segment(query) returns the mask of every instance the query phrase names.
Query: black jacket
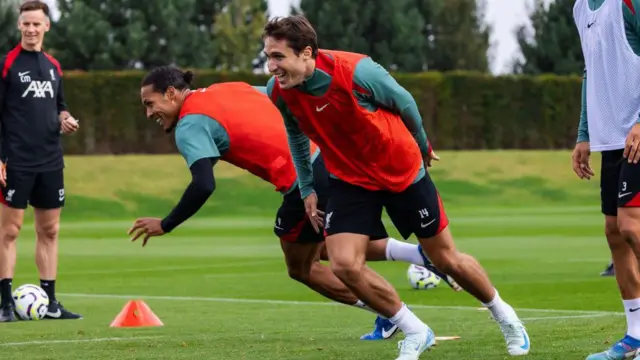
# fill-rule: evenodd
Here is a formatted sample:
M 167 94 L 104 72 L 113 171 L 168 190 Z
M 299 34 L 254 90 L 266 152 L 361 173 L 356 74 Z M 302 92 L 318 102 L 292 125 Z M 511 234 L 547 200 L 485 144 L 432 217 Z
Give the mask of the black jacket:
M 67 110 L 64 98 L 62 84 L 62 71 L 59 63 L 50 55 L 44 52 L 27 51 L 19 45 L 0 60 L 0 121 L 1 157 L 8 167 L 19 170 L 40 172 L 58 170 L 64 167 L 60 129 L 59 112 Z

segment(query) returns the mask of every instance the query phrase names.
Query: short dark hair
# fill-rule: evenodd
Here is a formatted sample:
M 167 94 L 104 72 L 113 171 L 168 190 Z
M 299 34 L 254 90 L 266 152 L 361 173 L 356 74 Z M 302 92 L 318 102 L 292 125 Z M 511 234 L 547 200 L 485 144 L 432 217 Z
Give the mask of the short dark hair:
M 156 92 L 165 93 L 169 87 L 173 87 L 178 90 L 184 90 L 190 88 L 194 76 L 193 72 L 189 71 L 184 72 L 180 69 L 174 66 L 167 65 L 165 66 L 160 66 L 153 69 L 145 76 L 141 83 L 141 87 L 149 85 L 153 85 L 153 91 Z
M 41 10 L 48 18 L 50 15 L 50 11 L 49 6 L 45 2 L 37 0 L 30 0 L 25 2 L 21 5 L 19 9 L 19 13 L 21 14 L 24 12 Z
M 308 46 L 312 48 L 312 56 L 315 58 L 318 52 L 318 44 L 316 32 L 310 22 L 303 15 L 294 15 L 285 17 L 277 17 L 269 21 L 264 27 L 263 38 L 267 37 L 271 37 L 277 40 L 286 40 L 289 46 L 293 49 L 295 54 L 297 55 Z

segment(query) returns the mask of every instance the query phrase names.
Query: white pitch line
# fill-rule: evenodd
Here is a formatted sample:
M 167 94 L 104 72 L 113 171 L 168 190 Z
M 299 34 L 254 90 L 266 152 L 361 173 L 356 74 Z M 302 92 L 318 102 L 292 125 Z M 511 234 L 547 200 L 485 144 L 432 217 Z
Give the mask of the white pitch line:
M 527 321 L 553 320 L 576 319 L 581 319 L 579 318 L 585 319 L 596 318 L 608 316 L 611 316 L 611 314 L 585 314 L 583 315 L 573 315 L 561 316 L 539 317 L 533 317 L 523 318 L 520 320 Z M 614 315 L 622 316 L 625 314 L 623 313 L 618 313 Z
M 61 344 L 75 343 L 94 342 L 121 341 L 133 341 L 151 339 L 158 338 L 162 336 L 143 336 L 141 337 L 126 337 L 116 338 L 112 337 L 108 338 L 77 339 L 57 340 L 46 340 L 32 341 L 20 342 L 0 343 L 0 346 L 15 346 L 38 345 Z
M 133 295 L 99 294 L 67 293 L 60 293 L 59 296 L 86 298 L 127 299 L 125 300 L 136 299 L 163 300 L 170 301 L 193 301 L 216 302 L 256 304 L 285 305 L 331 306 L 338 306 L 343 304 L 331 302 L 297 301 L 284 300 L 262 299 L 230 298 L 208 297 L 170 296 L 144 295 Z M 517 308 L 517 311 L 525 312 L 569 314 L 596 315 L 602 316 L 613 315 L 620 316 L 625 314 L 621 312 L 605 311 L 573 310 L 546 309 Z M 478 306 L 447 306 L 433 305 L 409 304 L 410 308 L 421 309 L 434 309 L 469 310 L 478 311 Z
M 204 265 L 178 266 L 172 266 L 158 267 L 114 269 L 102 270 L 96 270 L 73 272 L 61 272 L 62 275 L 87 275 L 116 274 L 134 272 L 134 273 L 143 272 L 175 271 L 204 269 L 217 268 L 243 267 L 246 266 L 254 266 L 273 263 L 273 260 L 263 260 L 259 261 L 252 261 L 236 262 Z

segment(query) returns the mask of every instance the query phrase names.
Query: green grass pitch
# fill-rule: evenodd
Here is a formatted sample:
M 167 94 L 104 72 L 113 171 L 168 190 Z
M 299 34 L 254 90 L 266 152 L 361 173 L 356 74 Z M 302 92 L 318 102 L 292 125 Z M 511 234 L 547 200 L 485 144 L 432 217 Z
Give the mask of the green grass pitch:
M 272 226 L 279 197 L 271 187 L 230 166 L 216 166 L 219 187 L 202 211 L 171 235 L 152 239 L 146 249 L 129 241 L 126 232 L 136 216 L 164 216 L 178 199 L 190 176 L 183 161 L 175 156 L 126 156 L 118 157 L 71 157 L 67 159 L 67 201 L 61 231 L 58 296 L 65 306 L 86 316 L 81 321 L 37 321 L 0 324 L 0 353 L 3 359 L 224 359 L 245 360 L 317 359 L 356 360 L 395 359 L 401 334 L 389 342 L 364 342 L 357 339 L 373 327 L 373 314 L 346 306 L 333 304 L 287 277 L 283 260 Z M 598 178 L 580 182 L 571 171 L 570 152 L 556 152 L 443 152 L 431 173 L 442 194 L 458 247 L 480 259 L 504 299 L 514 306 L 527 325 L 532 343 L 531 359 L 584 359 L 588 353 L 602 350 L 624 334 L 625 322 L 615 280 L 597 276 L 609 259 L 599 207 Z M 441 336 L 458 335 L 462 340 L 441 342 L 423 359 L 507 359 L 506 348 L 499 328 L 468 294 L 452 292 L 446 285 L 427 291 L 411 290 L 405 276 L 408 263 L 382 262 L 370 264 L 395 285 L 404 301 Z M 165 324 L 161 328 L 109 328 L 109 323 L 130 299 L 143 299 Z M 33 253 L 35 235 L 29 214 L 18 244 L 19 257 L 14 286 L 38 282 Z M 597 156 L 592 160 L 597 172 L 599 160 Z

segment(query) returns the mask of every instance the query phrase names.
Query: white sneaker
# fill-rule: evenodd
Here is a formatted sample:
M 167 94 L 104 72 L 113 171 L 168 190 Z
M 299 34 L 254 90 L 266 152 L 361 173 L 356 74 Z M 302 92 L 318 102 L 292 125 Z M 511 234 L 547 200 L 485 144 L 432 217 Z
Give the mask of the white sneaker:
M 398 341 L 399 357 L 395 360 L 418 360 L 421 354 L 436 344 L 435 334 L 428 326 L 426 331 L 419 333 L 406 335 L 405 339 L 399 342 Z
M 498 323 L 504 336 L 507 346 L 508 353 L 512 356 L 520 356 L 528 354 L 530 350 L 530 340 L 522 321 L 516 318 L 515 320 L 505 320 Z

